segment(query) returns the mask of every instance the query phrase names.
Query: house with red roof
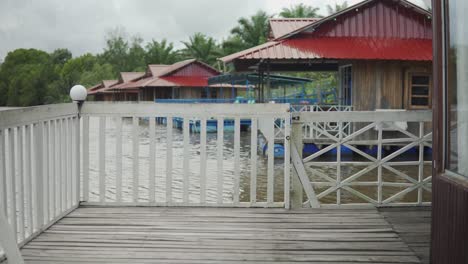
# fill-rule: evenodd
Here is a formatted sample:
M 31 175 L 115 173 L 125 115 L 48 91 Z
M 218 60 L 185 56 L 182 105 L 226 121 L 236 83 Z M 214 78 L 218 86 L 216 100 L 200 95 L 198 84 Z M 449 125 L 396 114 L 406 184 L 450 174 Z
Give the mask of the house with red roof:
M 88 95 L 89 100 L 100 101 L 109 101 L 113 99 L 113 95 L 114 93 L 110 88 L 118 83 L 118 80 L 103 80 L 102 82 L 92 87 L 88 88 Z
M 356 110 L 373 111 L 377 109 L 405 109 L 414 110 L 431 108 L 432 66 L 432 17 L 430 12 L 404 0 L 366 0 L 337 13 L 322 19 L 271 19 L 270 24 L 270 40 L 264 44 L 221 58 L 225 66 L 230 65 L 238 72 L 249 72 L 256 71 L 267 77 L 272 72 L 338 71 L 338 89 L 339 104 L 352 106 Z M 271 94 L 268 87 L 260 94 Z
M 140 73 L 121 73 L 120 79 L 111 86 L 105 88 L 101 85 L 94 86 L 89 89 L 89 93 L 105 92 L 110 95 L 106 97 L 94 97 L 98 99 L 120 101 L 153 101 L 157 99 L 219 99 L 232 98 L 236 97 L 238 89 L 242 87 L 225 84 L 208 86 L 208 79 L 221 74 L 219 71 L 204 63 L 194 59 L 190 59 L 170 65 L 164 65 L 160 64 L 148 65 L 146 72 Z

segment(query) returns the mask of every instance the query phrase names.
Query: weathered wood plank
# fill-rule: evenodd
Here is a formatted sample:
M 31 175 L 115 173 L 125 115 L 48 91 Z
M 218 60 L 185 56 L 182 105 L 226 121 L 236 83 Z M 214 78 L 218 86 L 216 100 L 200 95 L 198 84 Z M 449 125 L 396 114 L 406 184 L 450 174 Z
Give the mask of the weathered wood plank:
M 294 263 L 299 262 L 316 263 L 420 263 L 415 254 L 396 233 L 382 215 L 375 209 L 332 209 L 328 208 L 297 210 L 249 208 L 166 208 L 144 207 L 80 207 L 22 248 L 22 253 L 27 263 L 237 263 L 241 261 L 247 263 Z M 396 211 L 396 219 L 400 212 Z

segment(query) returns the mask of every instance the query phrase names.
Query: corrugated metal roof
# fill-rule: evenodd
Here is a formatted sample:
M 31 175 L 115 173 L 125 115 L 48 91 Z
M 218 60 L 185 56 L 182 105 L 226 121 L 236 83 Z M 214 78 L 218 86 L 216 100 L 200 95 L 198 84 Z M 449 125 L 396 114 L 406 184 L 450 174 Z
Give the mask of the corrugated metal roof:
M 369 59 L 394 60 L 415 60 L 428 61 L 432 60 L 432 34 L 430 13 L 404 0 L 387 1 L 381 0 L 367 0 L 345 10 L 302 27 L 264 44 L 221 58 L 223 62 L 228 63 L 234 60 L 251 59 Z
M 149 73 L 152 76 L 159 76 L 166 71 L 166 70 L 169 66 L 170 65 L 154 64 L 150 64 L 152 65 L 148 65 Z
M 338 38 L 324 37 L 320 38 L 312 37 L 295 39 L 274 42 L 264 48 L 248 52 L 237 58 L 240 59 L 366 59 L 371 60 L 375 59 L 384 60 L 401 60 L 432 61 L 432 41 L 425 39 L 408 39 L 404 40 L 400 39 L 376 38 Z
M 425 17 L 431 17 L 432 15 L 430 12 L 406 0 L 365 0 L 322 19 L 291 32 L 277 39 L 285 39 L 302 32 L 311 31 L 315 31 L 316 28 L 328 22 L 335 25 L 345 25 L 350 27 L 357 26 L 360 24 L 376 28 L 376 31 L 385 32 L 385 26 L 381 27 L 377 25 L 379 21 L 383 21 L 380 25 L 395 23 L 400 24 L 401 28 L 409 28 L 404 24 L 409 16 L 413 16 L 416 14 Z M 355 17 L 360 14 L 365 13 L 362 11 L 369 11 L 370 8 L 373 8 L 372 12 L 368 12 L 366 20 L 353 22 L 340 20 L 344 18 L 351 16 Z M 396 22 L 389 14 L 389 7 L 396 9 L 397 17 Z
M 100 93 L 103 93 L 112 88 L 110 87 L 118 83 L 118 80 L 103 80 L 101 83 L 90 88 L 88 88 L 88 95 L 92 95 Z
M 143 72 L 121 72 L 120 75 L 123 82 L 127 82 L 132 81 L 136 79 L 140 78 L 146 74 Z
M 193 59 L 183 61 L 170 65 L 148 65 L 149 70 L 151 75 L 137 80 L 128 82 L 114 87 L 117 89 L 128 89 L 144 87 L 160 87 L 183 86 L 191 87 L 196 86 L 207 86 L 207 79 L 220 73 L 218 71 L 210 66 Z
M 270 37 L 271 39 L 275 39 L 280 37 L 311 24 L 321 19 L 319 18 L 274 18 L 269 20 L 270 28 Z
M 204 87 L 208 86 L 208 77 L 202 76 L 169 76 L 167 77 L 161 77 L 161 81 L 162 80 L 175 84 L 174 86 L 191 87 Z

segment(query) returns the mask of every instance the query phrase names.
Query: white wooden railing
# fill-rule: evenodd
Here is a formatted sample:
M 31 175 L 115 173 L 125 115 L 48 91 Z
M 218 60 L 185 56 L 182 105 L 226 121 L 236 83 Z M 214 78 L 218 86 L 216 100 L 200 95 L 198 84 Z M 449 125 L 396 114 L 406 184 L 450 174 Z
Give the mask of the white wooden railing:
M 430 204 L 431 198 L 431 159 L 430 154 L 425 159 L 425 151 L 432 151 L 432 113 L 428 111 L 408 111 L 404 112 L 334 112 L 298 113 L 294 119 L 297 124 L 308 124 L 325 136 L 326 140 L 321 139 L 316 142 L 323 145 L 321 150 L 303 158 L 300 163 L 292 162 L 304 166 L 302 178 L 304 186 L 313 186 L 307 197 L 315 197 L 321 205 L 330 204 L 338 205 L 351 204 L 372 204 L 377 206 L 400 205 L 419 205 Z M 314 124 L 331 121 L 336 122 L 340 130 L 333 134 Z M 352 132 L 342 131 L 346 123 L 350 124 Z M 332 155 L 327 155 L 332 151 L 336 152 Z
M 82 109 L 83 127 L 83 200 L 86 205 L 189 206 L 282 207 L 289 204 L 289 182 L 290 162 L 287 135 L 283 135 L 286 152 L 281 162 L 274 158 L 273 147 L 269 148 L 264 172 L 259 171 L 259 163 L 265 158 L 257 156 L 257 139 L 258 121 L 265 125 L 267 130 L 274 131 L 274 121 L 279 119 L 290 125 L 289 105 L 258 104 L 252 105 L 224 104 L 156 104 L 152 103 L 128 104 L 85 103 Z M 241 120 L 251 120 L 250 133 L 244 132 L 250 139 L 241 141 Z M 233 132 L 224 127 L 224 120 L 234 120 Z M 216 133 L 207 133 L 207 121 L 217 126 Z M 190 125 L 200 123 L 199 133 L 191 133 Z M 279 180 L 284 181 L 284 187 L 279 189 L 275 183 Z M 268 142 L 274 142 L 274 133 L 268 133 Z M 232 154 L 225 149 L 227 145 L 232 146 Z M 174 128 L 179 121 L 182 123 L 179 128 Z M 260 188 L 267 189 L 259 193 Z
M 431 161 L 424 155 L 424 150 L 431 147 L 431 111 L 407 112 L 304 112 L 291 114 L 289 105 L 273 104 L 240 105 L 214 104 L 205 105 L 137 103 L 85 103 L 79 112 L 76 104 L 65 104 L 0 111 L 0 228 L 2 232 L 0 247 L 14 263 L 21 263 L 16 257 L 13 244 L 22 246 L 79 205 L 134 206 L 202 206 L 225 207 L 289 207 L 291 193 L 296 200 L 296 179 L 300 179 L 299 189 L 304 190 L 311 206 L 358 204 L 372 204 L 377 206 L 398 205 L 424 205 L 430 203 L 431 183 Z M 309 124 L 325 137 L 320 139 L 322 149 L 304 158 L 297 143 L 290 146 L 290 142 L 303 142 L 303 124 Z M 258 130 L 269 143 L 265 157 L 258 155 Z M 334 121 L 340 129 L 334 134 L 315 124 Z M 284 154 L 281 159 L 275 158 L 273 143 L 284 145 Z M 415 158 L 400 159 L 407 151 L 416 149 Z M 361 146 L 375 147 L 375 154 L 364 151 Z M 247 132 L 240 130 L 247 120 L 251 123 Z M 326 154 L 334 149 L 337 153 L 332 160 Z M 291 126 L 296 126 L 299 134 L 291 135 Z M 232 128 L 225 127 L 225 121 L 233 121 Z M 345 149 L 352 152 L 352 159 L 344 153 Z M 292 170 L 300 177 L 289 178 Z M 401 122 L 408 124 L 408 129 L 402 128 Z M 349 124 L 349 131 L 344 131 L 344 124 Z M 195 130 L 189 127 L 199 124 Z M 386 149 L 396 147 L 392 152 Z
M 345 122 L 339 125 L 333 119 L 326 122 L 303 123 L 303 136 L 305 140 L 327 139 L 327 136 L 323 132 L 333 135 L 337 135 L 338 133 L 342 133 L 344 137 L 350 134 L 351 128 L 351 123 Z M 345 105 L 312 105 L 310 106 L 304 106 L 297 112 L 346 112 L 353 111 L 353 107 Z
M 33 107 L 10 110 L 0 111 L 0 209 L 10 225 L 15 241 L 22 246 L 79 205 L 79 146 L 80 142 L 78 109 L 75 103 L 49 106 Z M 9 263 L 19 263 L 17 259 Z M 10 247 L 3 245 L 5 249 Z

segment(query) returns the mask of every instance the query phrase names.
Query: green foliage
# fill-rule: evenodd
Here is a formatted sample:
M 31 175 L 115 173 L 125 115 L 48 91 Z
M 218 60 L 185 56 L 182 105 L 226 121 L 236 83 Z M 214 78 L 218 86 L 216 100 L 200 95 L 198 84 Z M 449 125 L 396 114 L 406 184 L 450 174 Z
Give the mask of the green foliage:
M 173 43 L 168 43 L 166 39 L 161 40 L 160 42 L 153 40 L 146 45 L 146 49 L 145 64 L 172 64 L 176 62 L 180 59 L 178 52 L 175 51 Z
M 64 89 L 68 89 L 73 86 L 80 83 L 81 75 L 85 72 L 92 71 L 95 64 L 99 63 L 97 59 L 93 54 L 88 53 L 70 60 L 64 65 L 60 74 L 61 78 L 65 84 Z
M 114 79 L 113 66 L 107 63 L 105 64 L 101 64 L 95 63 L 90 71 L 86 71 L 81 74 L 80 78 L 78 83 L 85 86 L 85 87 L 89 87 L 97 84 L 104 80 L 109 80 Z
M 145 44 L 139 36 L 128 36 L 123 28 L 116 28 L 108 33 L 105 47 L 101 53 L 93 55 L 88 53 L 74 58 L 68 49 L 58 49 L 50 53 L 33 49 L 18 49 L 9 53 L 0 67 L 0 106 L 24 106 L 63 102 L 70 101 L 68 94 L 70 87 L 76 84 L 81 84 L 89 87 L 97 84 L 103 80 L 116 79 L 121 71 L 145 71 L 148 64 L 172 64 L 184 59 L 194 58 L 214 66 L 217 62 L 217 58 L 238 52 L 264 43 L 268 40 L 269 20 L 272 16 L 263 11 L 259 11 L 252 16 L 239 18 L 237 25 L 230 32 L 230 36 L 220 42 L 202 33 L 193 34 L 187 41 L 182 41 L 183 48 L 179 50 L 175 49 L 174 44 L 165 39 L 151 41 Z M 317 8 L 302 4 L 285 8 L 279 15 L 286 18 L 295 17 L 319 17 Z M 299 75 L 315 79 L 325 80 L 332 85 L 336 85 L 336 75 L 320 75 L 313 73 Z M 345 1 L 342 5 L 336 4 L 328 7 L 330 14 L 348 7 Z
M 332 5 L 327 5 L 327 10 L 329 15 L 331 15 L 341 11 L 349 7 L 347 1 L 346 1 L 341 4 L 334 3 L 336 4 Z
M 237 24 L 240 24 L 231 30 L 231 34 L 241 40 L 244 46 L 244 48 L 248 48 L 262 44 L 266 42 L 268 38 L 268 27 L 270 15 L 263 11 L 258 11 L 256 14 L 249 18 L 244 17 L 239 19 Z
M 313 6 L 308 6 L 302 3 L 297 5 L 296 5 L 289 8 L 283 8 L 279 15 L 280 17 L 287 18 L 318 18 L 322 17 L 322 16 L 318 14 L 319 8 L 311 7 Z
M 9 53 L 6 58 L 0 69 L 0 95 L 0 105 L 15 106 L 23 106 L 43 104 L 46 94 L 48 81 L 54 77 L 54 69 L 51 63 L 51 56 L 45 52 L 33 49 L 18 49 Z
M 187 59 L 192 58 L 202 61 L 208 64 L 213 65 L 216 63 L 217 59 L 221 54 L 220 49 L 216 42 L 213 38 L 207 36 L 201 33 L 196 33 L 188 39 L 190 41 L 182 41 L 185 47 L 181 52 L 183 56 Z

